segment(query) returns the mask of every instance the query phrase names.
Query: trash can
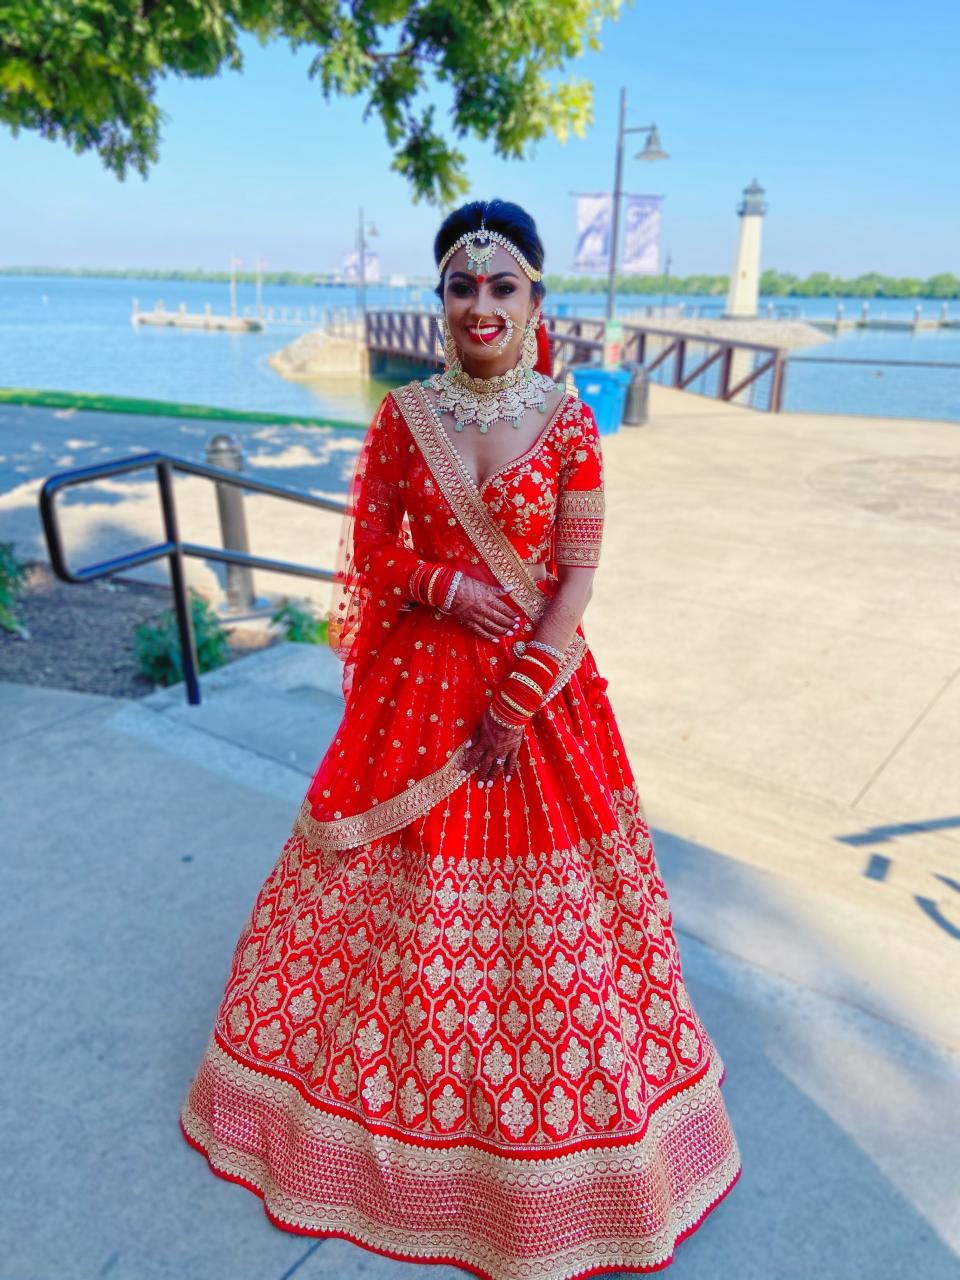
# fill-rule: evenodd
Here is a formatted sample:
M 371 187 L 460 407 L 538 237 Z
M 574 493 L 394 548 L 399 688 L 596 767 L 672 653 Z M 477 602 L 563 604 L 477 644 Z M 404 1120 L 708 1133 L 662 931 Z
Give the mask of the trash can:
M 632 377 L 631 372 L 625 369 L 605 369 L 598 365 L 574 365 L 571 371 L 579 396 L 593 411 L 600 434 L 612 434 L 618 431 L 623 420 L 627 389 Z
M 648 417 L 649 373 L 642 364 L 630 363 L 624 366 L 632 374 L 627 392 L 623 420 L 623 424 L 631 426 L 646 424 Z

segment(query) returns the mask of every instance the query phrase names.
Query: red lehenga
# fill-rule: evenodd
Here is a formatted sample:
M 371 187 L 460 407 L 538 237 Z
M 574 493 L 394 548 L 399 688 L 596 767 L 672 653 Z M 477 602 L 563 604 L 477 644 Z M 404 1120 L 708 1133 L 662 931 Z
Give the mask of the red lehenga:
M 416 381 L 386 396 L 360 450 L 351 483 L 331 637 L 344 662 L 344 718 L 307 791 L 292 830 L 241 931 L 214 1028 L 180 1114 L 183 1133 L 218 1173 L 260 1194 L 271 1221 L 289 1231 L 344 1238 L 398 1260 L 455 1264 L 488 1280 L 570 1280 L 607 1271 L 658 1270 L 738 1180 L 741 1157 L 719 1088 L 725 1070 L 685 988 L 669 904 L 635 782 L 601 676 L 579 626 L 546 704 L 527 726 L 516 773 L 482 790 L 459 772 L 464 746 L 513 660 L 512 639 L 483 640 L 453 617 L 404 596 L 411 569 L 421 560 L 450 563 L 509 590 L 530 634 L 556 588 L 558 565 L 597 565 L 604 511 L 601 446 L 591 410 L 567 394 L 532 448 L 477 485 Z M 535 582 L 533 564 L 547 564 L 548 576 Z

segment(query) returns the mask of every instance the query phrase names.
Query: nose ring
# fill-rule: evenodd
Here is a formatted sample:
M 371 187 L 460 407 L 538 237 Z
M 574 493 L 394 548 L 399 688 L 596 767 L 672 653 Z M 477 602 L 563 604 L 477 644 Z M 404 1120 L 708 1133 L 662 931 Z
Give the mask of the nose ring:
M 505 325 L 505 330 L 503 338 L 497 345 L 497 351 L 502 352 L 509 343 L 512 337 L 514 326 L 513 321 L 505 310 L 499 307 L 494 307 L 493 313 L 503 318 Z

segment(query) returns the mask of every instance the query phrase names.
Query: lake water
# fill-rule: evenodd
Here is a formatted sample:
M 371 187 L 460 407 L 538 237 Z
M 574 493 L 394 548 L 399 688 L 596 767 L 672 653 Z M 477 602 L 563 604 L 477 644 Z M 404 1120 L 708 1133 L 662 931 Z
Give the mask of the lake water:
M 273 371 L 266 358 L 306 330 L 274 323 L 262 332 L 234 334 L 132 326 L 130 320 L 134 297 L 145 310 L 161 299 L 170 312 L 184 302 L 189 311 L 229 312 L 229 284 L 130 278 L 0 276 L 0 386 L 85 392 L 192 403 L 237 409 L 333 417 L 366 422 L 390 383 L 346 378 L 307 384 L 289 382 Z M 786 375 L 785 409 L 960 420 L 960 368 L 803 363 L 803 356 L 954 362 L 960 366 L 960 329 L 919 332 L 851 331 L 835 340 L 795 352 Z M 263 303 L 269 308 L 352 307 L 356 299 L 352 288 L 263 285 Z M 840 300 L 848 317 L 860 314 L 860 299 L 775 299 L 776 312 L 789 316 L 833 315 Z M 368 286 L 368 306 L 431 305 L 436 301 L 429 289 L 396 289 Z M 567 309 L 570 314 L 602 315 L 605 299 L 601 294 L 549 295 L 548 309 Z M 915 300 L 872 300 L 871 315 L 912 316 Z M 723 299 L 683 297 L 667 301 L 716 315 Z M 238 311 L 253 314 L 254 287 L 238 285 Z M 663 299 L 632 295 L 617 300 L 624 313 Z M 939 315 L 939 301 L 921 301 L 924 317 Z M 950 315 L 960 319 L 960 301 L 950 303 Z

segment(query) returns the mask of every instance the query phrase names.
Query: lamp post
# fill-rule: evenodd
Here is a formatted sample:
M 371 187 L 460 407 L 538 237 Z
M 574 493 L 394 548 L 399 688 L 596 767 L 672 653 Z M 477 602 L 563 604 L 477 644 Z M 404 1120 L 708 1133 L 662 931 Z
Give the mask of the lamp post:
M 612 217 L 606 314 L 607 321 L 612 320 L 615 310 L 615 294 L 618 248 L 620 202 L 622 194 L 622 181 L 624 138 L 627 133 L 646 132 L 647 136 L 644 150 L 636 155 L 635 159 L 653 160 L 664 159 L 669 155 L 662 149 L 656 124 L 633 126 L 626 126 L 626 89 L 621 87 L 619 120 L 612 211 Z
M 376 226 L 372 223 L 366 224 L 362 210 L 360 206 L 358 228 L 359 276 L 359 286 L 358 293 L 361 322 L 365 321 L 366 309 L 366 270 L 365 266 L 366 252 L 366 236 L 374 236 L 379 235 Z

